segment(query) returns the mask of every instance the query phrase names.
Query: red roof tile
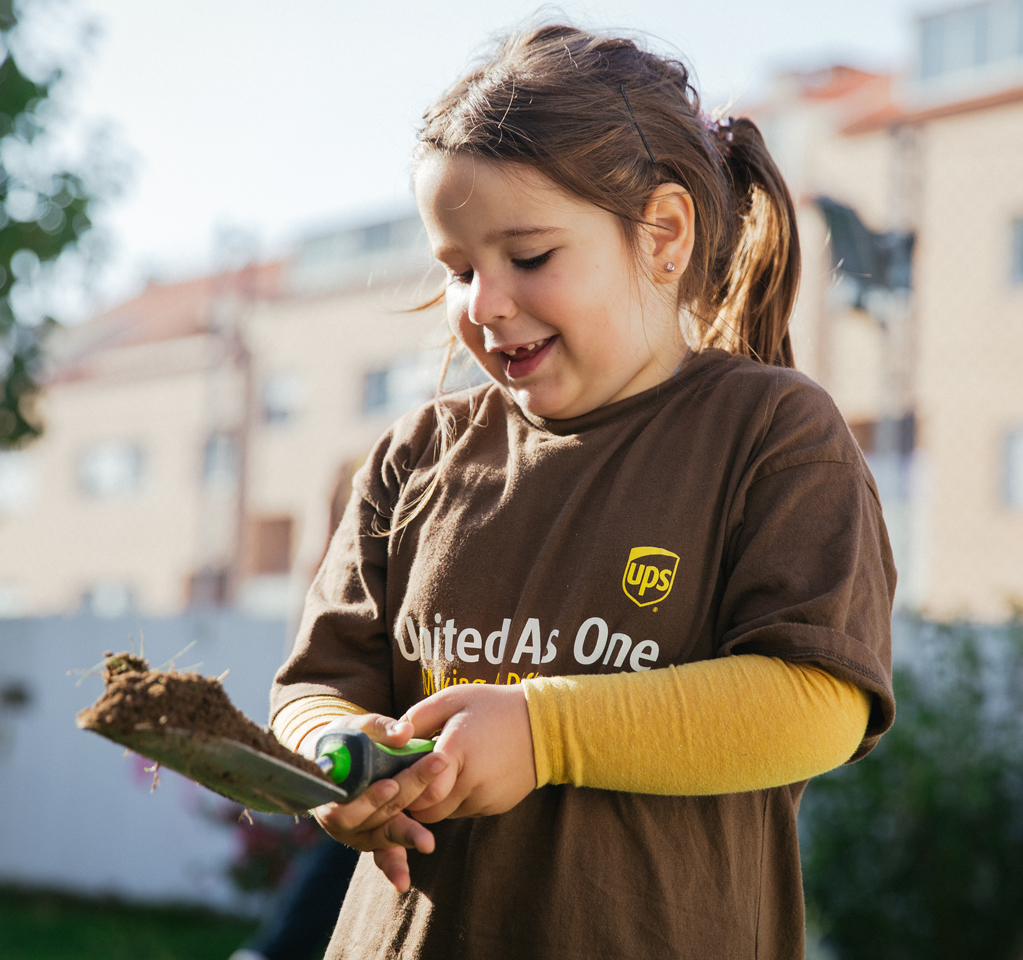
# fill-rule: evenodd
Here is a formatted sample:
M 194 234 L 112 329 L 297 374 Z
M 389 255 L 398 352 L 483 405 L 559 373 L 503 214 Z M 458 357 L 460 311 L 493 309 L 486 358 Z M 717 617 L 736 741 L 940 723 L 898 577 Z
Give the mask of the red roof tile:
M 107 310 L 85 323 L 61 331 L 53 345 L 51 366 L 45 378 L 50 383 L 89 378 L 94 368 L 91 360 L 107 350 L 172 341 L 203 334 L 210 331 L 217 300 L 226 297 L 247 301 L 272 299 L 281 295 L 284 265 L 282 261 L 245 267 L 239 270 L 172 283 L 150 282 L 138 296 Z
M 106 311 L 88 322 L 89 326 L 108 335 L 101 338 L 103 346 L 136 344 L 166 340 L 197 334 L 208 330 L 215 302 L 220 297 L 233 296 L 244 301 L 271 299 L 280 294 L 283 262 L 248 266 L 239 270 L 168 284 L 151 281 L 140 295 Z
M 820 70 L 793 74 L 799 81 L 802 97 L 807 100 L 818 101 L 841 99 L 868 83 L 883 78 L 882 76 L 842 65 L 835 65 Z
M 851 135 L 871 132 L 881 129 L 905 125 L 912 125 L 952 116 L 988 109 L 1023 101 L 1023 86 L 1017 86 L 990 94 L 916 110 L 896 109 L 862 117 L 844 126 L 842 132 Z

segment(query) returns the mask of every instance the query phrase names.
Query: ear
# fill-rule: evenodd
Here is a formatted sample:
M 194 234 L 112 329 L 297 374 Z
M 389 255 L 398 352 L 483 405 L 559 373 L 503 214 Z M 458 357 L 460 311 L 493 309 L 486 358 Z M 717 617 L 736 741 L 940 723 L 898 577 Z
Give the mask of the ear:
M 695 240 L 695 208 L 691 195 L 680 184 L 666 183 L 657 186 L 650 195 L 644 210 L 644 220 L 648 225 L 646 250 L 649 269 L 657 282 L 675 282 L 681 277 L 689 263 Z M 664 270 L 667 263 L 674 263 L 674 271 Z

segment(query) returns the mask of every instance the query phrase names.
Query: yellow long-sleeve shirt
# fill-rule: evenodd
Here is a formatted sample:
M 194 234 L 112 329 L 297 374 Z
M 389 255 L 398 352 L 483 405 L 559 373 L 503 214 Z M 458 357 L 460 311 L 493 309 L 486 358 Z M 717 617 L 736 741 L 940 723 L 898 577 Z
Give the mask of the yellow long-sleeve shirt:
M 531 728 L 538 786 L 563 783 L 632 792 L 677 795 L 708 795 L 762 789 L 803 780 L 839 766 L 853 755 L 866 730 L 871 697 L 854 683 L 838 679 L 817 667 L 758 655 L 741 655 L 642 672 L 541 678 L 523 681 Z M 367 712 L 356 705 L 334 696 L 311 696 L 290 702 L 275 715 L 272 728 L 279 741 L 296 751 L 311 731 L 338 717 Z

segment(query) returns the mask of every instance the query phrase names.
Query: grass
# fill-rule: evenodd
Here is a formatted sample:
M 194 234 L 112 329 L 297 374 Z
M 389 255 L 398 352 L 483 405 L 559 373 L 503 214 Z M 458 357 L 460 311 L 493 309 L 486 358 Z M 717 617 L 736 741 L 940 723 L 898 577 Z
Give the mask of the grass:
M 0 887 L 0 956 L 5 960 L 225 960 L 256 927 L 255 921 L 192 907 L 176 906 L 138 906 L 111 899 L 91 899 L 60 893 Z

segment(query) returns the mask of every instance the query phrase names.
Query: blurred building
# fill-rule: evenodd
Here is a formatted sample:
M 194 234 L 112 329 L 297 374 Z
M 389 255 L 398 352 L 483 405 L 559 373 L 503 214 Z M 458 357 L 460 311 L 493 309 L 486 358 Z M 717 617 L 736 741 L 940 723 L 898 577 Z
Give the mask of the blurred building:
M 290 259 L 181 283 L 149 285 L 140 296 L 68 332 L 54 344 L 54 362 L 40 408 L 47 432 L 27 450 L 0 454 L 0 613 L 9 616 L 61 614 L 84 608 L 100 615 L 171 615 L 193 606 L 231 604 L 250 614 L 284 618 L 298 604 L 324 548 L 332 491 L 397 415 L 433 396 L 445 339 L 437 314 L 406 311 L 430 296 L 429 261 L 418 217 L 413 215 L 308 238 Z
M 283 617 L 296 608 L 323 550 L 332 498 L 390 420 L 433 394 L 445 335 L 437 314 L 402 312 L 430 297 L 429 259 L 418 218 L 413 215 L 308 238 L 287 260 L 178 284 L 152 284 L 139 296 L 63 336 L 41 408 L 48 430 L 38 444 L 0 457 L 0 615 L 57 614 L 83 608 L 102 615 L 178 613 L 186 608 L 228 604 L 248 614 Z M 797 198 L 804 259 L 803 283 L 793 322 L 797 364 L 827 387 L 854 430 L 878 481 L 900 573 L 897 605 L 939 617 L 1004 618 L 1023 597 L 1023 0 L 991 0 L 922 17 L 914 61 L 903 75 L 878 75 L 843 66 L 778 76 L 767 98 L 753 111 Z
M 803 284 L 793 325 L 798 365 L 829 388 L 858 438 L 877 476 L 900 573 L 898 605 L 939 617 L 1002 618 L 1023 601 L 1023 1 L 992 0 L 924 16 L 918 22 L 916 60 L 905 76 L 879 76 L 843 67 L 780 76 L 768 100 L 755 113 L 797 199 L 804 256 Z

